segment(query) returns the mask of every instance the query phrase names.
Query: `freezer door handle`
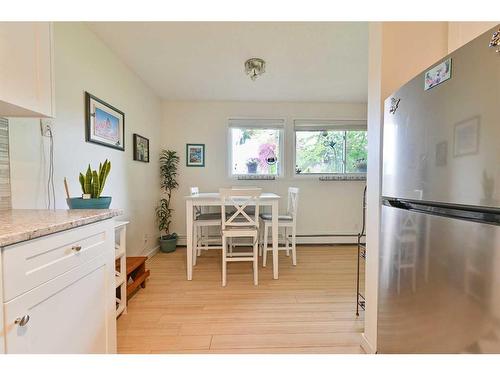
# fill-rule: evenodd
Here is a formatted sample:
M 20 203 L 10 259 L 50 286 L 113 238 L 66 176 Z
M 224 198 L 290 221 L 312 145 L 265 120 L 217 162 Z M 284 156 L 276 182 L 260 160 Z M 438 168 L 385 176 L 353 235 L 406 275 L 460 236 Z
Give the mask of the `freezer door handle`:
M 447 204 L 439 203 L 407 201 L 394 198 L 384 197 L 382 200 L 382 205 L 409 211 L 417 212 L 446 217 L 483 223 L 485 224 L 500 225 L 500 209 L 489 207 L 469 207 L 457 205 L 453 206 Z
M 397 199 L 393 199 L 385 198 L 383 200 L 383 205 L 384 205 L 396 208 L 408 210 L 411 209 L 411 205 L 407 203 Z

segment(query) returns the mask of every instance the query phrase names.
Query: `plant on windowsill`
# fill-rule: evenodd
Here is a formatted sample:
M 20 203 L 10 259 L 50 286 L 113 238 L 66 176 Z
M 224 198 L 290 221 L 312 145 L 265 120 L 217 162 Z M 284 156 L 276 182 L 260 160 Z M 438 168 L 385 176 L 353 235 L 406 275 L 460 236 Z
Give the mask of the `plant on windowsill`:
M 247 170 L 248 174 L 256 174 L 259 161 L 259 159 L 257 158 L 251 158 L 246 161 Z
M 112 198 L 109 196 L 101 196 L 102 192 L 111 169 L 111 163 L 106 159 L 104 163 L 100 163 L 98 171 L 92 170 L 89 163 L 86 174 L 80 173 L 79 176 L 79 180 L 82 190 L 82 197 L 67 198 L 67 203 L 70 209 L 105 209 L 109 208 Z
M 356 162 L 356 171 L 359 173 L 366 173 L 367 171 L 367 163 L 366 159 L 362 158 L 364 159 L 358 159 Z
M 173 209 L 170 207 L 172 191 L 178 187 L 177 176 L 177 171 L 179 160 L 176 151 L 168 150 L 163 150 L 160 155 L 160 186 L 164 195 L 156 209 L 157 222 L 160 233 L 160 248 L 161 252 L 171 252 L 175 251 L 178 237 L 176 233 L 170 233 L 170 227 Z M 166 233 L 162 236 L 161 233 Z

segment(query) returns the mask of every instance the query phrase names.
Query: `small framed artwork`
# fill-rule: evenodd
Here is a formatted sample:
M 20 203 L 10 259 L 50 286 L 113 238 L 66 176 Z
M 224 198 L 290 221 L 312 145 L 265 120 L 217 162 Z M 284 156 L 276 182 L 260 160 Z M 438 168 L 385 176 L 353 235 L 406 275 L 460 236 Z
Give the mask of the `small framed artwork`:
M 441 142 L 436 145 L 435 160 L 435 165 L 438 166 L 446 166 L 447 164 L 448 148 L 448 142 L 446 141 L 442 141 L 444 142 Z
M 454 156 L 456 157 L 475 154 L 479 151 L 479 136 L 480 120 L 479 115 L 470 119 L 455 124 L 454 129 Z
M 125 123 L 125 114 L 121 111 L 100 99 L 85 91 L 86 113 L 86 141 L 124 151 L 125 147 L 124 137 Z
M 186 144 L 186 166 L 191 167 L 205 167 L 205 144 Z
M 149 139 L 148 139 L 137 134 L 133 134 L 133 160 L 149 163 Z
M 426 91 L 450 79 L 451 77 L 452 64 L 452 60 L 453 59 L 449 58 L 426 72 L 425 75 L 424 87 L 425 91 Z

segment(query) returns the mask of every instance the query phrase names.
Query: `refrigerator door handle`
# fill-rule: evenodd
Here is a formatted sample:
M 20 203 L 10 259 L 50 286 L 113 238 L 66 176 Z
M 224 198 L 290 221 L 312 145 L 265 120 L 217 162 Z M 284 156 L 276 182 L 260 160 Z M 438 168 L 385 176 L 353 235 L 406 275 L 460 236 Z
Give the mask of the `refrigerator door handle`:
M 415 202 L 411 202 L 394 198 L 384 197 L 382 200 L 382 205 L 409 211 L 417 212 L 446 217 L 483 223 L 484 224 L 500 225 L 500 210 L 492 208 L 464 207 L 465 206 L 453 206 L 437 203 Z
M 396 208 L 407 210 L 411 209 L 411 205 L 398 199 L 384 198 L 382 203 L 384 205 Z

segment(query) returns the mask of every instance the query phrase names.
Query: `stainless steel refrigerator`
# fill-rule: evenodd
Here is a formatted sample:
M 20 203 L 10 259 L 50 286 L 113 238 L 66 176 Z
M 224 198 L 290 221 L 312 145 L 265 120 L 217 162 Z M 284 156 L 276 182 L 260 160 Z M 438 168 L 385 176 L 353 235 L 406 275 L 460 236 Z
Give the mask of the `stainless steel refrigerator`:
M 402 87 L 386 100 L 384 113 L 381 247 L 379 261 L 378 332 L 377 346 L 380 353 L 500 353 L 500 42 L 497 27 L 480 36 L 427 69 Z

